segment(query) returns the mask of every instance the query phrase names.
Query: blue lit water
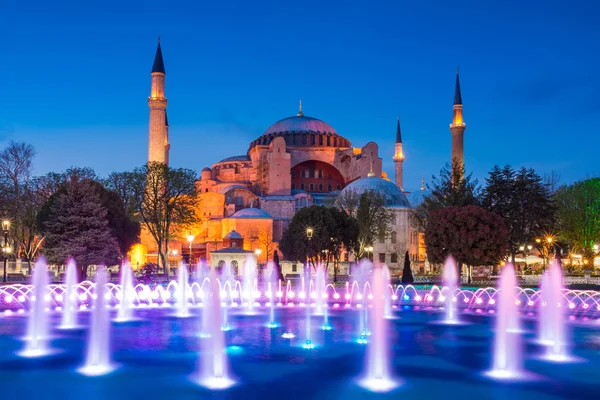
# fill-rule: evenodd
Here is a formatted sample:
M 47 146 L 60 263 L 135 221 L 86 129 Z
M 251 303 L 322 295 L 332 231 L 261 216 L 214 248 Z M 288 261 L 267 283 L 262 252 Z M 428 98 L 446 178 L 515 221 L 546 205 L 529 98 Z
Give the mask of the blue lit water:
M 226 334 L 231 374 L 239 384 L 225 391 L 211 391 L 196 385 L 189 379 L 196 367 L 199 345 L 200 309 L 193 309 L 194 317 L 183 319 L 173 318 L 171 309 L 152 309 L 136 310 L 139 321 L 112 324 L 112 348 L 114 361 L 119 367 L 111 374 L 99 377 L 85 377 L 75 371 L 84 361 L 89 312 L 79 313 L 82 329 L 71 331 L 53 330 L 52 346 L 58 352 L 43 359 L 23 359 L 14 354 L 24 346 L 20 339 L 26 331 L 26 315 L 0 315 L 0 399 L 206 399 L 361 399 L 365 398 L 442 399 L 593 399 L 600 395 L 600 325 L 597 321 L 586 324 L 576 323 L 573 328 L 573 353 L 583 361 L 571 364 L 554 364 L 535 359 L 543 349 L 534 343 L 535 320 L 526 319 L 526 366 L 535 380 L 517 383 L 492 381 L 481 374 L 491 365 L 492 317 L 476 314 L 460 315 L 468 324 L 456 327 L 430 323 L 442 318 L 440 311 L 404 309 L 395 313 L 398 318 L 388 321 L 394 373 L 401 384 L 395 391 L 382 394 L 371 393 L 357 386 L 356 381 L 363 369 L 365 346 L 357 343 L 359 320 L 357 311 L 347 309 L 331 310 L 329 318 L 334 330 L 326 331 L 318 329 L 323 318 L 313 317 L 311 324 L 314 329 L 312 339 L 316 346 L 312 351 L 303 349 L 305 327 L 305 309 L 277 309 L 278 328 L 268 329 L 268 308 L 259 309 L 256 315 L 247 316 L 235 311 L 230 312 L 230 330 Z M 57 312 L 52 318 L 52 327 L 59 325 L 60 316 Z M 281 338 L 288 330 L 297 336 L 292 340 Z

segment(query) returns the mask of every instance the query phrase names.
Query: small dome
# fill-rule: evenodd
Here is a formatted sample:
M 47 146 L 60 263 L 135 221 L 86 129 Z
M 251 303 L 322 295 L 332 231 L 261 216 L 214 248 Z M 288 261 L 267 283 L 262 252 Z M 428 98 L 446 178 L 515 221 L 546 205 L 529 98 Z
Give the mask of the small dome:
M 239 233 L 234 230 L 233 230 L 227 234 L 224 238 L 231 239 L 243 239 L 243 238 Z
M 206 167 L 202 169 L 202 172 L 210 172 L 212 171 L 211 168 L 207 167 Z
M 405 195 L 396 184 L 378 177 L 372 176 L 368 177 L 359 179 L 353 182 L 343 189 L 340 195 L 353 191 L 360 195 L 369 191 L 382 195 L 385 200 L 385 207 L 402 208 L 410 208 L 410 204 Z
M 425 198 L 431 194 L 431 190 L 419 190 L 410 193 L 406 196 L 412 208 L 415 208 L 421 205 L 425 199 Z
M 264 211 L 260 209 L 250 207 L 252 208 L 245 208 L 238 211 L 231 216 L 231 218 L 238 218 L 259 219 L 273 219 L 270 215 Z

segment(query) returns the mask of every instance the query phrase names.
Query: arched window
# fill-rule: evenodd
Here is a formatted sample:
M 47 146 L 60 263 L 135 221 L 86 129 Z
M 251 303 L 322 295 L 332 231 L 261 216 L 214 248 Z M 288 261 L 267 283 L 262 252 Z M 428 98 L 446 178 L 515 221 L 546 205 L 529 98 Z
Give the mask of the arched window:
M 311 145 L 315 145 L 316 144 L 315 141 L 315 136 L 313 135 L 311 135 Z
M 323 173 L 322 169 L 318 169 L 318 178 L 321 179 L 323 178 Z
M 305 186 L 304 183 L 301 183 L 300 186 L 300 190 L 305 190 Z
M 391 243 L 394 244 L 396 243 L 397 239 L 397 234 L 394 230 L 391 234 Z
M 309 191 L 312 191 L 310 192 L 314 191 L 314 185 L 315 184 L 311 183 L 309 185 Z
M 225 265 L 225 261 L 224 260 L 220 260 L 216 268 L 216 272 L 220 275 Z
M 291 189 L 294 190 L 296 189 L 295 183 L 291 183 Z
M 322 192 L 324 188 L 323 184 L 319 184 L 318 188 L 319 192 Z
M 296 174 L 295 170 L 292 170 L 291 173 L 291 178 L 294 179 L 295 179 L 296 175 Z
M 326 139 L 327 146 L 330 146 L 330 138 L 331 137 L 327 136 L 327 141 Z
M 231 263 L 231 267 L 233 275 L 237 277 L 238 275 L 238 262 L 237 260 L 233 260 Z
M 328 191 L 331 192 L 332 190 L 332 186 L 330 183 L 328 186 Z
M 305 145 L 307 144 L 307 135 L 303 135 L 302 138 L 302 144 Z
M 322 146 L 323 144 L 323 136 L 321 135 L 319 135 L 319 145 Z
M 236 248 L 237 246 L 237 242 L 233 241 L 232 243 L 231 241 L 231 248 Z
M 328 180 L 331 180 L 332 179 L 332 175 L 330 172 L 328 175 Z
M 339 184 L 337 185 L 336 186 L 336 190 L 341 190 L 341 185 Z

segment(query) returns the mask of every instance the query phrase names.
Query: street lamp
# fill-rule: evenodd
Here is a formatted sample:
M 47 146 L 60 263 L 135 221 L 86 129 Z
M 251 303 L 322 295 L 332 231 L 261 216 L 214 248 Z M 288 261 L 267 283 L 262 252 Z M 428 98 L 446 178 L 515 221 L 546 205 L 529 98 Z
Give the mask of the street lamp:
M 187 239 L 189 243 L 189 257 L 188 264 L 191 265 L 192 263 L 192 247 L 193 241 L 195 237 L 191 234 L 187 236 Z
M 2 226 L 4 233 L 4 239 L 3 243 L 2 250 L 4 254 L 4 259 L 3 278 L 3 282 L 7 282 L 7 266 L 8 256 L 12 251 L 12 250 L 9 245 L 8 235 L 10 227 L 10 221 L 8 220 L 3 220 L 2 225 Z
M 306 229 L 306 236 L 308 240 L 308 252 L 306 260 L 306 266 L 308 270 L 310 264 L 309 264 L 311 249 L 311 242 L 313 235 L 314 231 L 313 228 L 309 227 L 307 228 Z
M 364 249 L 367 251 L 368 255 L 368 259 L 371 261 L 373 261 L 372 258 L 373 250 L 374 250 L 373 246 L 369 246 Z

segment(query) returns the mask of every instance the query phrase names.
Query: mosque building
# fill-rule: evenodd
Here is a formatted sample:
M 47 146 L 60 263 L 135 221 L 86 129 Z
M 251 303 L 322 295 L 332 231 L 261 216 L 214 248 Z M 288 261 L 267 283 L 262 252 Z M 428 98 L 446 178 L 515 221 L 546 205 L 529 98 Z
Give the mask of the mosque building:
M 179 238 L 170 243 L 170 261 L 175 263 L 182 259 L 194 261 L 206 260 L 214 267 L 235 261 L 236 266 L 246 257 L 255 255 L 262 264 L 271 259 L 281 237 L 297 210 L 313 205 L 332 205 L 340 194 L 351 190 L 359 194 L 370 191 L 381 194 L 393 216 L 391 234 L 373 244 L 373 260 L 388 263 L 392 270 L 402 269 L 404 254 L 408 250 L 413 261 L 424 261 L 425 253 L 421 235 L 412 228 L 409 219 L 411 207 L 410 196 L 422 202 L 423 187 L 421 197 L 404 192 L 402 167 L 404 160 L 400 120 L 397 121 L 395 153 L 393 159 L 395 166 L 395 181 L 391 181 L 382 170 L 382 159 L 379 154 L 379 146 L 374 142 L 369 142 L 360 147 L 354 147 L 350 140 L 340 134 L 327 122 L 305 115 L 301 100 L 297 113 L 273 123 L 264 133 L 251 142 L 243 154 L 229 157 L 203 169 L 196 183 L 200 198 L 197 214 L 201 222 L 181 233 Z M 148 160 L 168 163 L 170 146 L 165 83 L 166 76 L 161 47 L 159 41 L 151 74 L 151 94 L 148 100 L 150 111 Z M 462 160 L 464 124 L 462 120 L 462 104 L 457 71 L 454 117 L 451 127 L 452 137 L 452 157 Z M 149 236 L 142 234 L 143 260 L 157 260 L 155 245 Z

